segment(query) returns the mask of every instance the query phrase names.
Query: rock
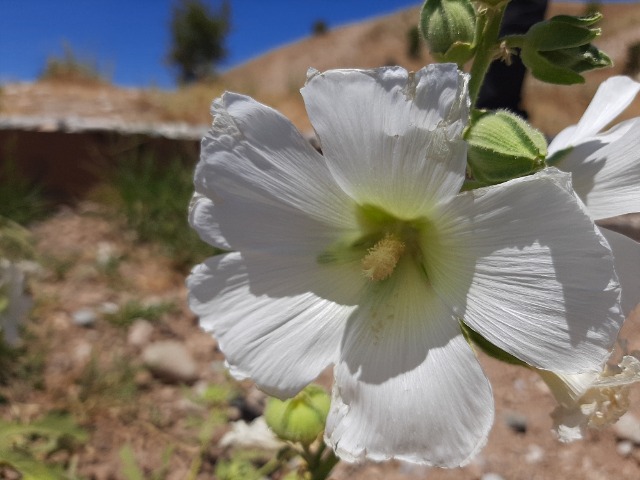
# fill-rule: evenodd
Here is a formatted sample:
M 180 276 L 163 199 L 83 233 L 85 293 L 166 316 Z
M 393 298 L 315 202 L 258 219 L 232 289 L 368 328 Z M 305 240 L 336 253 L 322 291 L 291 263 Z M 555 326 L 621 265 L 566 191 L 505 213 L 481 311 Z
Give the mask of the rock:
M 73 312 L 72 317 L 74 324 L 85 327 L 90 327 L 94 325 L 97 320 L 97 314 L 91 309 L 87 308 L 83 308 Z
M 616 436 L 620 439 L 629 441 L 637 445 L 640 445 L 640 420 L 632 414 L 628 413 L 623 415 L 613 427 Z
M 99 309 L 100 313 L 107 315 L 114 315 L 119 311 L 119 307 L 116 303 L 112 302 L 104 302 L 100 305 Z
M 527 419 L 524 415 L 514 412 L 510 412 L 505 415 L 505 422 L 513 432 L 521 434 L 525 434 L 527 430 Z
M 142 360 L 151 373 L 158 378 L 169 382 L 184 383 L 190 383 L 198 380 L 198 370 L 197 365 L 188 350 L 179 342 L 170 340 L 150 344 L 142 351 Z
M 617 443 L 616 448 L 617 453 L 621 456 L 623 457 L 627 457 L 633 452 L 634 448 L 634 446 L 632 442 L 625 440 Z
M 97 247 L 96 256 L 96 263 L 102 268 L 107 268 L 119 259 L 115 249 L 114 245 L 109 242 L 99 242 Z
M 499 474 L 490 472 L 491 473 L 487 473 L 483 474 L 480 480 L 505 480 L 503 479 L 505 478 L 500 475 Z
M 535 444 L 531 444 L 533 445 L 529 445 L 528 450 L 525 456 L 525 461 L 530 464 L 539 463 L 544 458 L 545 452 L 543 448 Z
M 131 345 L 135 347 L 141 348 L 148 344 L 154 331 L 153 325 L 148 321 L 144 319 L 137 319 L 130 327 L 128 331 L 127 342 Z
M 272 451 L 280 450 L 286 443 L 276 437 L 270 429 L 262 416 L 255 418 L 251 423 L 240 420 L 231 424 L 231 429 L 220 439 L 219 444 L 222 448 L 234 447 L 246 449 L 258 449 Z
M 89 342 L 85 340 L 79 340 L 74 347 L 72 352 L 72 356 L 76 363 L 84 365 L 89 361 L 93 352 L 93 345 Z

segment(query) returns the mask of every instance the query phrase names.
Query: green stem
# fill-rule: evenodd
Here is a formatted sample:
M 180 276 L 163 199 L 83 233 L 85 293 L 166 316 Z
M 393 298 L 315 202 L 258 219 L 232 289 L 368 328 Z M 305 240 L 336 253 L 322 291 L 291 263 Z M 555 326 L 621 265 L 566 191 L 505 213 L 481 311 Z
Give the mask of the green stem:
M 271 459 L 265 464 L 257 471 L 256 478 L 262 478 L 271 474 L 280 468 L 281 468 L 283 463 L 279 453 L 277 456 Z
M 484 25 L 484 29 L 480 34 L 480 38 L 478 43 L 474 60 L 470 71 L 471 77 L 469 85 L 469 92 L 473 108 L 475 104 L 486 74 L 491 63 L 494 59 L 498 42 L 500 27 L 502 20 L 508 1 L 506 1 L 494 7 L 487 6 L 485 10 L 479 13 L 481 17 L 478 21 Z
M 326 480 L 335 466 L 339 461 L 331 449 L 326 449 L 326 444 L 321 442 L 316 452 L 314 452 L 307 446 L 303 446 L 303 450 L 300 454 L 307 464 L 307 470 L 311 475 L 311 480 Z
M 327 454 L 319 463 L 316 469 L 312 472 L 312 480 L 326 480 L 335 466 L 339 461 L 339 460 L 335 455 L 332 450 L 329 449 Z

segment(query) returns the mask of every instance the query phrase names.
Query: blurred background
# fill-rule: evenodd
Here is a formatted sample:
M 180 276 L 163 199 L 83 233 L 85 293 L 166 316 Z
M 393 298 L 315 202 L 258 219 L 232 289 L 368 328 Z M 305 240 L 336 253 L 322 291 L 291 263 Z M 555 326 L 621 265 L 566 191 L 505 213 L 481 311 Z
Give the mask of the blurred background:
M 0 0 L 0 256 L 20 265 L 26 276 L 20 283 L 22 293 L 32 298 L 30 312 L 19 325 L 2 324 L 4 304 L 0 301 L 0 325 L 6 339 L 0 345 L 0 479 L 261 479 L 257 471 L 269 458 L 268 452 L 236 450 L 219 442 L 235 420 L 251 421 L 262 413 L 265 397 L 250 383 L 229 380 L 214 339 L 201 331 L 186 305 L 185 276 L 193 265 L 217 252 L 199 240 L 187 225 L 187 205 L 193 192 L 192 179 L 201 139 L 211 121 L 209 106 L 225 89 L 248 94 L 284 113 L 310 140 L 314 136 L 299 93 L 309 68 L 368 68 L 398 64 L 415 71 L 433 60 L 416 32 L 420 2 L 405 0 L 166 0 L 110 1 Z M 398 465 L 339 467 L 334 478 L 469 479 L 496 472 L 504 479 L 640 478 L 640 448 L 636 445 L 620 454 L 618 433 L 606 432 L 576 446 L 560 448 L 548 432 L 552 402 L 534 374 L 487 363 L 501 414 L 481 460 L 459 471 L 435 471 Z M 602 35 L 595 43 L 613 58 L 614 68 L 586 73 L 586 84 L 567 88 L 525 79 L 522 105 L 534 125 L 550 136 L 578 120 L 601 82 L 611 75 L 625 74 L 638 78 L 640 71 L 640 4 L 632 2 L 552 2 L 546 15 L 603 12 Z M 640 116 L 638 100 L 620 118 Z

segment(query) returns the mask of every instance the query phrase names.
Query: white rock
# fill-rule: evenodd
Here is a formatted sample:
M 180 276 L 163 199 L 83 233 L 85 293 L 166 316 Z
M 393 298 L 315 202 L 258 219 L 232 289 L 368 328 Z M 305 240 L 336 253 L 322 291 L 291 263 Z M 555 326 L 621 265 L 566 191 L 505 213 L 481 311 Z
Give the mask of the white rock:
M 99 310 L 102 314 L 109 315 L 115 315 L 119 310 L 119 305 L 113 302 L 104 302 L 100 305 Z
M 624 440 L 619 442 L 618 442 L 616 446 L 616 450 L 619 455 L 624 457 L 628 457 L 633 451 L 634 447 L 633 443 L 629 441 Z
M 130 345 L 140 348 L 148 344 L 154 331 L 153 325 L 148 321 L 144 319 L 138 319 L 129 327 L 127 340 Z
M 533 445 L 529 445 L 528 450 L 525 456 L 525 461 L 530 464 L 539 463 L 544 457 L 545 452 L 543 448 L 535 444 L 531 444 Z
M 613 428 L 618 438 L 622 440 L 626 440 L 632 442 L 637 445 L 640 445 L 640 420 L 631 413 L 627 413 L 621 417 L 616 424 L 614 424 Z
M 481 480 L 504 480 L 504 478 L 500 475 L 496 473 L 486 473 L 482 475 Z
M 197 365 L 190 353 L 181 342 L 170 340 L 150 344 L 142 351 L 142 358 L 144 363 L 154 376 L 170 382 L 183 382 L 188 383 L 193 382 L 198 379 L 198 370 Z
M 269 428 L 265 422 L 264 417 L 260 416 L 255 419 L 249 424 L 242 420 L 231 423 L 231 429 L 220 440 L 219 445 L 224 448 L 233 447 L 248 449 L 253 449 L 255 448 L 270 451 L 276 451 L 282 448 L 286 443 L 278 439 Z
M 74 312 L 72 315 L 73 322 L 77 325 L 87 327 L 91 326 L 95 323 L 97 319 L 97 314 L 91 309 L 87 308 L 83 308 Z

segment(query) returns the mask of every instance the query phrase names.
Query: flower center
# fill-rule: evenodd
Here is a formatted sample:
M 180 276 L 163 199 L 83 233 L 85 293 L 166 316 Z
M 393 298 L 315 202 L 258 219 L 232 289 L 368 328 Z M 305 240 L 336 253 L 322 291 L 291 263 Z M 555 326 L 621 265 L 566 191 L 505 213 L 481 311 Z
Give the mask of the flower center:
M 393 272 L 400 258 L 405 251 L 405 243 L 400 240 L 397 236 L 387 233 L 384 238 L 378 241 L 373 247 L 368 249 L 367 253 L 362 260 L 362 269 L 365 276 L 374 281 L 380 281 L 389 277 Z

